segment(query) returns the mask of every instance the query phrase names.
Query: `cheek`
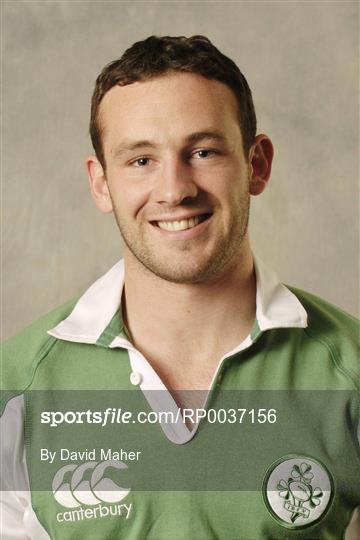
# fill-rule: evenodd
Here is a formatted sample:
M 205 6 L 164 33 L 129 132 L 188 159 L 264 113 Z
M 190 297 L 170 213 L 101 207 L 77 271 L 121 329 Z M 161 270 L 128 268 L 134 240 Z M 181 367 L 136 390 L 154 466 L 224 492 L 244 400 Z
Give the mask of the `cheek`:
M 228 178 L 222 178 L 222 181 L 213 185 L 212 193 L 224 207 L 232 207 L 238 203 L 241 199 L 245 197 L 248 191 L 248 188 L 243 179 L 236 177 L 232 177 Z
M 204 175 L 204 182 L 213 195 L 221 201 L 226 204 L 226 200 L 230 205 L 243 196 L 248 192 L 248 171 L 246 165 L 236 156 L 228 160 L 220 167 L 216 167 L 211 171 Z
M 113 202 L 120 216 L 124 216 L 136 218 L 140 212 L 142 212 L 148 200 L 149 196 L 148 190 L 135 182 L 131 182 L 118 180 L 118 181 L 114 183 L 111 192 Z

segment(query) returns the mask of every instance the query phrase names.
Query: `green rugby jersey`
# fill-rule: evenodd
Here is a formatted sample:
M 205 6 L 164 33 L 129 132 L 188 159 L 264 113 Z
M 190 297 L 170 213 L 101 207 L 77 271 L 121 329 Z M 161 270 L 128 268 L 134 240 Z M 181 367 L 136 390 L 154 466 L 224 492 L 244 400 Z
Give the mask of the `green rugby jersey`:
M 120 304 L 124 272 L 122 260 L 90 287 L 80 299 L 60 307 L 7 342 L 2 353 L 2 425 L 3 435 L 2 481 L 3 537 L 17 539 L 127 539 L 131 540 L 272 539 L 344 539 L 354 509 L 360 504 L 360 452 L 356 431 L 359 424 L 359 385 L 358 324 L 354 318 L 314 296 L 282 285 L 260 261 L 256 261 L 256 317 L 251 334 L 220 360 L 209 391 L 202 395 L 201 415 L 192 430 L 186 424 L 174 399 L 146 359 L 131 345 L 122 321 Z M 172 413 L 156 422 L 154 418 L 161 413 Z

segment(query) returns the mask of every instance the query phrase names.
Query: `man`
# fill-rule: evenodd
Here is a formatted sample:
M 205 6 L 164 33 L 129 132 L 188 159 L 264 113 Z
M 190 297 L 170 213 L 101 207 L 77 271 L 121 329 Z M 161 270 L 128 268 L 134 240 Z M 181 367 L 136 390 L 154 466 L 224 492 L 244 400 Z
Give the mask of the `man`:
M 248 232 L 249 198 L 263 192 L 270 176 L 274 148 L 267 135 L 256 135 L 256 119 L 250 89 L 238 67 L 202 36 L 152 38 L 134 44 L 121 58 L 105 67 L 97 80 L 92 102 L 90 131 L 95 152 L 86 162 L 92 198 L 103 213 L 114 212 L 124 243 L 124 259 L 103 276 L 76 302 L 62 306 L 8 343 L 4 371 L 6 378 L 2 421 L 6 434 L 4 456 L 4 538 L 182 539 L 343 538 L 359 500 L 359 448 L 357 440 L 359 371 L 356 321 L 336 308 L 304 292 L 288 289 L 252 254 Z M 174 415 L 153 424 L 152 417 L 164 413 Z M 116 439 L 122 448 L 115 453 Z

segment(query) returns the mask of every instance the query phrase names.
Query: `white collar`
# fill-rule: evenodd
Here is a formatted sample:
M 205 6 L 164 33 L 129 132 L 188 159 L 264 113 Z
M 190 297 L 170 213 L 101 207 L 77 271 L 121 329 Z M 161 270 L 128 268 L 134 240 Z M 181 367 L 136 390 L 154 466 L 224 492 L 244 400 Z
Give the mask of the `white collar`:
M 122 258 L 105 274 L 92 284 L 88 290 L 80 297 L 70 315 L 47 333 L 62 340 L 86 343 L 96 343 L 108 326 L 114 316 L 119 310 L 124 282 L 124 262 Z M 288 288 L 281 284 L 275 274 L 258 258 L 254 257 L 257 287 L 256 294 L 256 321 L 260 331 L 276 328 L 294 327 L 303 328 L 307 326 L 307 313 L 298 299 Z

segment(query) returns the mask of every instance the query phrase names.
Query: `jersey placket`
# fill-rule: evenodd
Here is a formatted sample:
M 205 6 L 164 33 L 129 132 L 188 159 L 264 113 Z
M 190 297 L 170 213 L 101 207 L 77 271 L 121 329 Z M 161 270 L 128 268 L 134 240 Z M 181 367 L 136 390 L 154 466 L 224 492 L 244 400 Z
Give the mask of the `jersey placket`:
M 160 422 L 160 425 L 166 437 L 175 444 L 184 444 L 188 442 L 195 436 L 200 423 L 195 423 L 192 430 L 188 428 L 183 420 L 181 411 L 173 397 L 155 370 L 148 361 L 128 340 L 121 336 L 117 336 L 108 346 L 111 348 L 123 348 L 127 350 L 131 367 L 130 382 L 141 390 L 147 402 L 153 411 L 158 414 L 163 412 L 170 413 L 169 417 L 173 418 L 175 422 Z M 217 385 L 221 385 L 221 371 L 223 368 L 226 360 L 249 348 L 254 342 L 251 336 L 254 332 L 252 331 L 238 346 L 221 357 L 201 408 L 206 410 L 213 392 Z M 256 340 L 262 332 L 260 331 L 256 333 Z M 253 328 L 258 328 L 257 322 L 255 321 Z

